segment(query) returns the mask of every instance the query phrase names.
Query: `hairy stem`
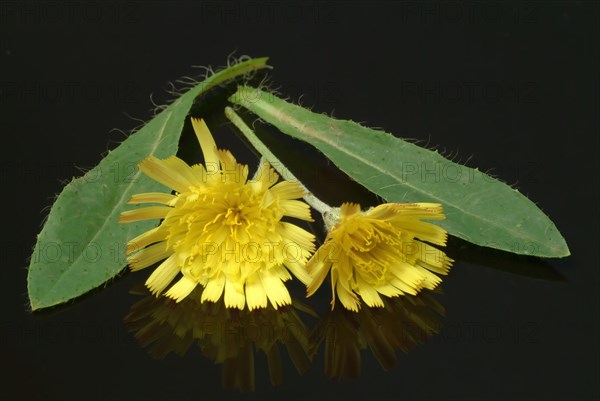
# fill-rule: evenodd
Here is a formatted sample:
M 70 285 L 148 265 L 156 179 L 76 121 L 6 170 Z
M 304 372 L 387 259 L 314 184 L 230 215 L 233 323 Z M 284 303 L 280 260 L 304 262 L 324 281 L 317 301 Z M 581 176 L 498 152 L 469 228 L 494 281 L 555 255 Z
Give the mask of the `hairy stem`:
M 225 107 L 225 116 L 236 126 L 266 161 L 268 161 L 279 174 L 289 180 L 294 180 L 298 182 L 305 191 L 304 199 L 309 205 L 322 214 L 330 213 L 334 208 L 319 199 L 308 190 L 285 166 L 268 148 L 256 135 L 252 130 L 231 107 Z

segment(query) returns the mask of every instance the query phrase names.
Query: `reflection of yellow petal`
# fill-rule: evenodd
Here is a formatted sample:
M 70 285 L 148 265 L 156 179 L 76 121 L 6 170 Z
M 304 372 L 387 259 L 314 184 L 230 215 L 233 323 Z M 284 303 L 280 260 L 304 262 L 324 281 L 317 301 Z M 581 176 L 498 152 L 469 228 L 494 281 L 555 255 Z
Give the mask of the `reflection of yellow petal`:
M 357 379 L 361 372 L 361 350 L 369 350 L 386 372 L 397 364 L 396 351 L 410 352 L 417 345 L 426 341 L 442 328 L 439 317 L 444 315 L 444 307 L 428 293 L 422 292 L 415 296 L 408 296 L 383 299 L 384 308 L 364 306 L 352 313 L 348 313 L 342 308 L 336 308 L 332 310 L 318 322 L 311 335 L 313 352 L 319 352 L 319 346 L 324 346 L 324 367 L 326 376 L 335 379 Z
M 315 317 L 315 311 L 293 299 L 291 306 L 276 310 L 266 303 L 259 312 L 246 309 L 232 313 L 228 310 L 223 302 L 214 303 L 200 301 L 205 298 L 202 287 L 198 287 L 179 303 L 175 304 L 170 299 L 147 296 L 133 305 L 124 320 L 128 330 L 134 333 L 136 341 L 143 347 L 148 347 L 148 352 L 155 358 L 163 358 L 171 352 L 182 356 L 191 348 L 197 348 L 207 358 L 222 366 L 222 382 L 225 387 L 245 391 L 252 391 L 255 387 L 255 359 L 262 352 L 268 365 L 269 376 L 273 385 L 282 384 L 286 354 L 300 374 L 309 369 L 312 355 L 309 346 L 309 330 L 303 320 L 304 316 L 300 311 Z

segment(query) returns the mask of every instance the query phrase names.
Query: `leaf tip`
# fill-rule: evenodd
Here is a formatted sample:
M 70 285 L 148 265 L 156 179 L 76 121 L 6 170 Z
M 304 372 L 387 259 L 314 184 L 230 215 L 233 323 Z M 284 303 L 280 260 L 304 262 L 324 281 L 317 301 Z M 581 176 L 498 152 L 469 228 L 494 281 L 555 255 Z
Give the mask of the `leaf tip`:
M 571 256 L 571 252 L 567 244 L 565 239 L 559 234 L 553 243 L 549 244 L 540 252 L 536 256 L 551 258 L 565 258 Z

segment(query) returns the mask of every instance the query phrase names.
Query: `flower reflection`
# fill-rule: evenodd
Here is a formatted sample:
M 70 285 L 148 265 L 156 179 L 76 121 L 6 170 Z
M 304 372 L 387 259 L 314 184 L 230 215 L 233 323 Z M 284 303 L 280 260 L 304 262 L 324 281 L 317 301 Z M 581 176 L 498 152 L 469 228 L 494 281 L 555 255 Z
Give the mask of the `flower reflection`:
M 440 316 L 444 316 L 444 307 L 428 292 L 422 292 L 415 296 L 408 295 L 392 298 L 384 298 L 384 307 L 369 307 L 364 305 L 357 313 L 340 307 L 331 310 L 319 320 L 311 331 L 304 321 L 310 316 L 317 317 L 311 308 L 292 298 L 292 304 L 275 310 L 272 306 L 251 311 L 227 308 L 224 303 L 201 302 L 201 287 L 196 288 L 191 294 L 179 303 L 167 297 L 156 298 L 140 283 L 138 292 L 147 295 L 132 306 L 124 321 L 140 345 L 147 348 L 151 356 L 160 360 L 171 352 L 183 356 L 194 344 L 198 345 L 203 355 L 222 366 L 222 380 L 224 387 L 236 389 L 243 392 L 255 391 L 255 352 L 260 350 L 266 357 L 271 383 L 277 385 L 283 382 L 283 364 L 287 359 L 280 354 L 282 345 L 286 350 L 289 358 L 300 374 L 308 370 L 313 356 L 319 352 L 324 353 L 326 377 L 337 379 L 359 377 L 361 372 L 361 351 L 372 352 L 384 370 L 390 370 L 397 362 L 396 350 L 408 352 L 418 344 L 424 343 L 441 329 Z
M 224 303 L 201 302 L 202 289 L 198 287 L 187 297 L 179 303 L 165 297 L 156 298 L 143 288 L 144 293 L 148 295 L 133 305 L 124 320 L 129 331 L 134 332 L 135 339 L 143 347 L 148 347 L 148 351 L 153 358 L 161 359 L 171 352 L 182 356 L 197 342 L 202 354 L 222 366 L 222 380 L 224 387 L 237 389 L 242 392 L 253 391 L 255 387 L 255 375 L 254 356 L 255 350 L 260 350 L 266 355 L 271 383 L 275 385 L 281 384 L 283 380 L 280 344 L 285 347 L 290 358 L 300 374 L 304 373 L 310 365 L 308 336 L 310 331 L 299 315 L 299 311 L 314 315 L 311 309 L 292 299 L 292 305 L 281 307 L 276 310 L 270 305 L 266 308 L 251 311 L 227 308 Z
M 417 345 L 425 342 L 432 336 L 440 331 L 442 326 L 439 317 L 445 314 L 444 308 L 430 293 L 422 292 L 415 296 L 404 296 L 384 299 L 385 308 L 364 306 L 357 313 L 343 308 L 334 308 L 317 325 L 311 335 L 311 352 L 317 353 L 320 347 L 324 346 L 325 373 L 329 378 L 338 379 L 359 378 L 361 371 L 361 351 L 367 349 L 372 352 L 383 369 L 387 371 L 397 363 L 396 351 L 399 349 L 406 353 Z

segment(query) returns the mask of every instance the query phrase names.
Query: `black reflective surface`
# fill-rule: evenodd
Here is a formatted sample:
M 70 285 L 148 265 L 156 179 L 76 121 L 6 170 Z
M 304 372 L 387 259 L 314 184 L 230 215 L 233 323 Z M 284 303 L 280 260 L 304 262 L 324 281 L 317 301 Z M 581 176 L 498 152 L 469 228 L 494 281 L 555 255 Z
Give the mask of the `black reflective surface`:
M 285 3 L 139 2 L 0 3 L 0 63 L 3 154 L 0 162 L 5 216 L 0 244 L 3 315 L 0 321 L 1 395 L 9 399 L 269 399 L 273 398 L 444 399 L 587 399 L 599 397 L 598 298 L 598 5 L 592 2 L 544 3 L 308 2 Z M 152 102 L 163 104 L 173 97 L 164 92 L 177 77 L 202 73 L 192 64 L 222 65 L 231 51 L 254 56 L 271 55 L 270 85 L 283 96 L 339 118 L 352 119 L 420 142 L 488 172 L 521 189 L 551 217 L 570 245 L 572 256 L 562 260 L 525 257 L 480 247 L 452 238 L 447 253 L 457 261 L 439 292 L 389 300 L 389 308 L 350 313 L 338 308 L 330 312 L 330 286 L 324 286 L 313 298 L 305 299 L 299 282 L 288 285 L 297 302 L 281 311 L 239 312 L 190 300 L 179 305 L 146 296 L 142 284 L 151 271 L 125 272 L 102 288 L 63 306 L 33 314 L 28 311 L 26 291 L 27 261 L 47 208 L 66 180 L 99 162 L 101 153 L 116 146 L 126 132 L 151 117 Z M 349 179 L 310 147 L 257 124 L 258 133 L 302 181 L 327 202 L 359 201 L 367 207 L 380 201 Z M 207 119 L 220 145 L 228 148 L 243 162 L 256 167 L 257 157 L 220 114 L 227 88 L 220 88 L 192 110 Z M 190 125 L 185 125 L 180 156 L 191 162 L 199 159 Z M 323 239 L 319 223 L 311 227 Z

